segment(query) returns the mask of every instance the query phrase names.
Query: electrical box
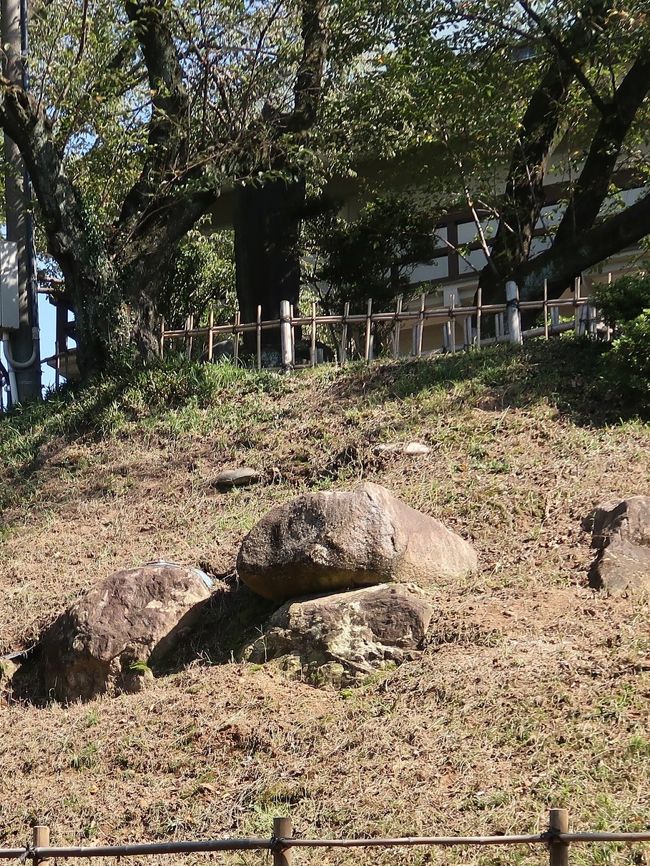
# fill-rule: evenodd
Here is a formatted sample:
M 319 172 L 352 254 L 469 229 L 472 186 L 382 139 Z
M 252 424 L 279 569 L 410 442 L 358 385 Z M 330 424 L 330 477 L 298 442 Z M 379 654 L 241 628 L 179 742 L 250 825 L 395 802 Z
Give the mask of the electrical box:
M 0 330 L 17 330 L 19 326 L 19 286 L 17 248 L 17 242 L 0 239 Z

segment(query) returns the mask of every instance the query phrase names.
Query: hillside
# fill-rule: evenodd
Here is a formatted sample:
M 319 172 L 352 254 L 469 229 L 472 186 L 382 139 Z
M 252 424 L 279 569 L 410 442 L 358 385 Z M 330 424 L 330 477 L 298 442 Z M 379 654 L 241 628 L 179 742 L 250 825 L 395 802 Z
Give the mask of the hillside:
M 0 701 L 0 846 L 23 844 L 35 815 L 51 823 L 53 845 L 270 833 L 271 818 L 290 810 L 298 834 L 318 836 L 532 832 L 542 825 L 549 805 L 567 805 L 575 828 L 634 830 L 647 827 L 650 810 L 650 639 L 648 599 L 605 596 L 588 588 L 586 572 L 593 556 L 582 521 L 599 501 L 650 491 L 650 427 L 599 382 L 597 347 L 561 340 L 434 361 L 386 362 L 368 368 L 324 369 L 283 377 L 221 367 L 153 370 L 122 386 L 110 379 L 0 421 L 0 654 L 30 647 L 46 624 L 98 579 L 119 568 L 161 558 L 197 566 L 228 580 L 242 537 L 271 506 L 307 490 L 351 487 L 361 479 L 380 482 L 418 510 L 434 515 L 474 543 L 480 555 L 480 572 L 462 583 L 436 587 L 434 625 L 423 657 L 341 692 L 295 682 L 273 667 L 230 662 L 217 610 L 172 668 L 145 692 L 66 707 Z M 538 863 L 544 852 L 513 848 L 393 852 L 299 851 L 296 863 L 428 863 Z M 647 863 L 648 849 L 576 846 L 572 864 Z M 223 493 L 211 484 L 219 469 L 245 465 L 263 471 L 266 484 Z M 425 442 L 431 453 L 413 457 L 374 449 L 378 443 Z M 263 855 L 239 854 L 225 859 L 253 866 Z M 159 861 L 190 864 L 206 858 L 178 857 Z

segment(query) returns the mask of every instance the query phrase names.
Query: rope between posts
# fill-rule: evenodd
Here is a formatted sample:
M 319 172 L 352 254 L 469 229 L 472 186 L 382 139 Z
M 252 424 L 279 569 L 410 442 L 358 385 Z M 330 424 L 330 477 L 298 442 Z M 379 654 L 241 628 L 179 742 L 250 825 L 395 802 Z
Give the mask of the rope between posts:
M 554 844 L 618 842 L 628 844 L 650 841 L 650 831 L 632 832 L 561 832 L 552 828 L 538 834 L 454 837 L 403 837 L 343 839 L 316 839 L 273 836 L 269 839 L 254 838 L 153 843 L 141 843 L 112 846 L 82 847 L 46 847 L 29 845 L 25 848 L 11 849 L 0 849 L 0 859 L 16 859 L 21 863 L 31 860 L 35 862 L 56 858 L 117 857 L 162 854 L 205 853 L 220 851 L 269 850 L 275 854 L 294 848 L 360 848 L 414 846 L 437 846 L 441 847 L 466 846 L 533 844 Z

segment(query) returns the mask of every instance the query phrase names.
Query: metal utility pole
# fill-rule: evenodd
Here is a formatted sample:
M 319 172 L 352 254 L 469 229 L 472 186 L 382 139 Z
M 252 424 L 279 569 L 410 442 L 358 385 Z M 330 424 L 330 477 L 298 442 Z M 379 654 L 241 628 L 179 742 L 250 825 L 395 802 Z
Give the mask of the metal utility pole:
M 10 332 L 8 365 L 14 370 L 19 401 L 41 399 L 41 373 L 38 322 L 37 289 L 35 276 L 32 221 L 30 211 L 31 192 L 30 183 L 18 148 L 5 133 L 4 140 L 6 224 L 7 240 L 16 241 L 17 247 L 19 296 L 19 329 Z M 25 56 L 27 48 L 27 8 L 21 0 L 0 0 L 0 29 L 3 51 L 3 60 L 2 64 L 4 76 L 12 82 L 24 87 L 27 83 Z

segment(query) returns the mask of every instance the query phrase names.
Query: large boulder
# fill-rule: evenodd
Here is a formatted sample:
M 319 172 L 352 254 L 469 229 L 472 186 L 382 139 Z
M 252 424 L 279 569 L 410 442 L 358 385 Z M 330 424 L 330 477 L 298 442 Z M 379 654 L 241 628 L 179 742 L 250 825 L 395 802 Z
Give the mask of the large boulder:
M 88 700 L 99 694 L 139 691 L 155 666 L 176 644 L 179 638 L 192 626 L 204 603 L 210 596 L 210 581 L 202 571 L 164 562 L 117 572 L 104 579 L 56 620 L 41 642 L 41 654 L 44 686 L 48 694 L 62 701 Z
M 282 601 L 299 596 L 391 582 L 410 582 L 427 587 L 442 578 L 461 577 L 477 568 L 477 556 L 472 546 L 435 519 L 419 512 L 405 504 L 380 485 L 366 482 L 351 492 L 320 492 L 305 494 L 288 503 L 275 507 L 251 530 L 242 543 L 237 562 L 237 571 L 242 581 L 265 598 Z
M 287 603 L 274 613 L 268 622 L 262 635 L 244 649 L 243 658 L 251 662 L 264 663 L 273 659 L 281 659 L 283 668 L 295 676 L 315 684 L 330 683 L 339 686 L 358 682 L 373 672 L 412 657 L 421 649 L 433 612 L 433 606 L 423 591 L 414 585 L 391 584 L 315 597 Z
M 593 513 L 592 534 L 592 545 L 598 552 L 590 570 L 590 583 L 597 588 L 602 588 L 613 594 L 639 590 L 650 591 L 650 497 L 637 495 L 624 499 L 599 505 Z

